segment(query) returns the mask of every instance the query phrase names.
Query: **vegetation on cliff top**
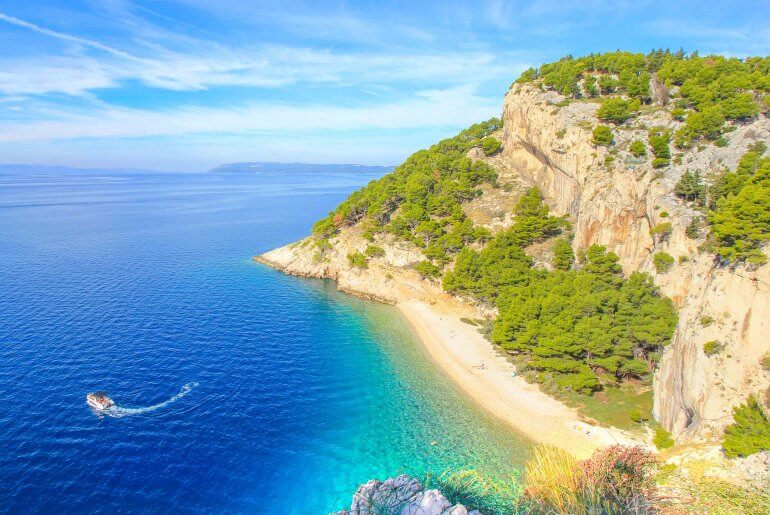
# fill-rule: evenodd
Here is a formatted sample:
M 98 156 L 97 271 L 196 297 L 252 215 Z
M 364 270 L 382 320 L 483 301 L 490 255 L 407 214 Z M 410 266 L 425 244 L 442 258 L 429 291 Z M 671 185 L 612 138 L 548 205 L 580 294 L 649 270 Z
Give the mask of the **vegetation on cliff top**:
M 489 239 L 489 232 L 480 227 L 474 227 L 463 211 L 461 204 L 474 198 L 480 194 L 479 186 L 483 183 L 496 185 L 497 173 L 483 162 L 471 160 L 466 154 L 471 148 L 480 147 L 486 153 L 493 153 L 500 147 L 490 135 L 501 127 L 501 120 L 494 118 L 484 122 L 473 125 L 456 136 L 442 141 L 426 150 L 417 151 L 391 173 L 355 192 L 326 217 L 314 225 L 313 232 L 322 242 L 335 234 L 340 228 L 362 222 L 366 236 L 370 238 L 377 232 L 389 232 L 420 247 L 428 258 L 442 264 L 448 262 L 450 256 L 468 244 Z
M 516 83 L 537 82 L 566 96 L 577 98 L 605 97 L 597 113 L 599 120 L 623 123 L 637 112 L 640 104 L 647 104 L 652 101 L 654 85 L 659 88 L 657 94 L 673 101 L 677 118 L 684 121 L 684 125 L 673 135 L 677 148 L 688 148 L 698 141 L 717 141 L 727 129 L 725 122 L 739 122 L 751 119 L 770 108 L 770 57 L 729 58 L 717 55 L 701 56 L 696 52 L 689 54 L 659 49 L 646 54 L 618 51 L 575 58 L 569 55 L 556 62 L 528 69 L 517 79 Z M 625 95 L 629 100 L 616 96 Z

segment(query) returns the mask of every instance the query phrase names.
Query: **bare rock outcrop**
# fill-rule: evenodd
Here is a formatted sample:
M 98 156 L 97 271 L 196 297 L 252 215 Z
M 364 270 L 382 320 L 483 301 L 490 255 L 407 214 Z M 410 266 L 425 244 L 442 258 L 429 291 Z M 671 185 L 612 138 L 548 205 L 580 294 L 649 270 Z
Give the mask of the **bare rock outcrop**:
M 353 497 L 350 509 L 337 512 L 333 515 L 370 515 L 381 514 L 404 515 L 480 515 L 477 510 L 470 511 L 461 504 L 453 504 L 442 494 L 437 490 L 433 489 L 425 490 L 420 481 L 404 474 L 384 481 L 371 480 L 359 487 Z

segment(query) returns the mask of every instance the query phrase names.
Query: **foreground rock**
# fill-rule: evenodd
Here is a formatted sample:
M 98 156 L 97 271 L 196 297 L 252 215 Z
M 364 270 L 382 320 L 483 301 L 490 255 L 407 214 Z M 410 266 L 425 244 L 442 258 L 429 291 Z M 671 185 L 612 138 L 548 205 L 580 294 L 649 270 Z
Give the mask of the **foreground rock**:
M 470 511 L 460 504 L 453 504 L 449 501 L 437 490 L 433 489 L 425 490 L 419 480 L 411 478 L 405 474 L 383 481 L 371 480 L 359 487 L 354 496 L 349 510 L 338 511 L 335 515 L 385 515 L 480 515 L 477 510 Z

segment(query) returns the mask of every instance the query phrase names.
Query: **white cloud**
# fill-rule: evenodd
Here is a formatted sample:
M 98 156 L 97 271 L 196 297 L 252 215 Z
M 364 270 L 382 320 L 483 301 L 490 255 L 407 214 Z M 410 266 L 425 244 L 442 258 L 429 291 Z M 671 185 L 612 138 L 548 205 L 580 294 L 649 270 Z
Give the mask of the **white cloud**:
M 470 87 L 459 87 L 443 90 L 430 90 L 418 92 L 416 97 L 400 102 L 382 103 L 359 107 L 331 106 L 321 104 L 301 105 L 287 105 L 259 103 L 224 109 L 186 107 L 160 111 L 103 107 L 84 112 L 49 111 L 47 119 L 36 121 L 12 121 L 0 122 L 0 142 L 7 143 L 12 142 L 82 138 L 127 138 L 187 135 L 191 134 L 276 133 L 290 133 L 321 131 L 341 131 L 375 129 L 403 129 L 433 127 L 457 127 L 491 116 L 499 111 L 499 100 L 478 97 Z
M 203 42 L 181 51 L 154 46 L 152 57 L 142 57 L 90 39 L 51 30 L 1 13 L 0 20 L 20 26 L 41 34 L 76 44 L 77 48 L 66 55 L 41 55 L 0 61 L 0 93 L 8 95 L 58 93 L 81 95 L 96 89 L 118 87 L 122 81 L 136 80 L 155 88 L 182 91 L 200 90 L 218 86 L 243 86 L 273 88 L 300 82 L 357 84 L 388 83 L 409 81 L 439 84 L 458 84 L 481 81 L 511 75 L 524 65 L 512 61 L 507 55 L 499 55 L 484 51 L 429 53 L 334 52 L 329 50 L 272 45 L 241 49 L 233 49 Z M 87 49 L 102 51 L 88 53 Z

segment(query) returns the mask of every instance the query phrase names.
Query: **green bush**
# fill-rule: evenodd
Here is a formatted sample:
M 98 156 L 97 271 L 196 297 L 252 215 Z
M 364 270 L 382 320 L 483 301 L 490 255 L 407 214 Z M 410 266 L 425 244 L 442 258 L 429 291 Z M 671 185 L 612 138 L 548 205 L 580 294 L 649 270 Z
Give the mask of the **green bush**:
M 674 190 L 677 196 L 687 201 L 701 202 L 705 200 L 705 186 L 702 182 L 701 176 L 699 171 L 691 172 L 689 170 L 685 172 L 677 183 Z
M 574 255 L 571 244 L 567 240 L 560 238 L 555 242 L 553 250 L 554 254 L 553 265 L 556 270 L 569 270 L 571 267 L 574 260 Z
M 661 127 L 653 127 L 648 134 L 648 141 L 652 149 L 653 154 L 655 158 L 667 160 L 671 158 L 671 154 L 669 145 L 670 139 L 670 133 L 668 130 Z
M 653 263 L 655 268 L 658 273 L 665 273 L 669 271 L 672 267 L 675 261 L 672 256 L 665 252 L 657 252 L 653 257 Z
M 725 428 L 722 446 L 727 456 L 731 458 L 748 456 L 754 453 L 770 449 L 770 422 L 762 409 L 756 397 L 752 395 L 748 398 L 746 403 L 734 408 L 733 413 L 735 422 Z
M 719 353 L 724 349 L 724 345 L 718 341 L 713 340 L 706 342 L 703 346 L 703 350 L 706 355 L 710 357 Z
M 597 125 L 594 129 L 592 134 L 593 138 L 593 144 L 600 146 L 610 146 L 613 140 L 613 136 L 612 131 L 610 127 L 605 125 Z
M 609 94 L 615 92 L 619 84 L 616 79 L 608 75 L 602 75 L 599 79 L 599 83 L 600 89 L 602 94 Z
M 671 111 L 671 113 L 672 117 L 677 120 L 680 121 L 684 121 L 685 119 L 686 114 L 686 110 L 682 108 L 676 108 Z
M 633 156 L 637 157 L 641 157 L 646 155 L 647 149 L 646 151 L 646 146 L 642 141 L 638 140 L 634 140 L 630 145 L 629 150 Z
M 481 147 L 484 154 L 488 156 L 495 154 L 501 147 L 501 142 L 495 138 L 491 137 L 486 137 L 481 140 Z
M 669 237 L 672 232 L 672 224 L 669 222 L 663 222 L 658 224 L 650 229 L 650 235 L 657 239 L 659 241 L 664 241 Z
M 363 268 L 364 269 L 368 268 L 366 256 L 363 253 L 355 251 L 357 252 L 352 252 L 347 255 L 348 260 L 351 267 Z
M 766 353 L 762 358 L 760 363 L 761 363 L 762 368 L 766 371 L 770 371 L 770 353 Z
M 590 98 L 593 98 L 599 96 L 600 92 L 599 88 L 597 86 L 597 81 L 594 75 L 587 75 L 584 81 L 584 85 L 585 95 Z
M 652 162 L 652 166 L 657 169 L 667 167 L 671 164 L 669 159 L 661 158 L 655 158 Z
M 663 450 L 674 446 L 675 443 L 670 433 L 661 427 L 655 427 L 653 440 L 654 444 L 658 450 Z
M 370 257 L 381 257 L 385 256 L 386 252 L 382 247 L 375 245 L 368 245 L 364 252 L 365 256 Z
M 638 99 L 631 100 L 627 100 L 617 97 L 612 97 L 604 100 L 596 113 L 598 119 L 604 121 L 619 124 L 623 123 L 633 116 L 640 109 L 640 103 Z
M 441 270 L 438 266 L 427 260 L 423 260 L 414 265 L 414 269 L 424 278 L 438 278 L 441 274 Z
M 713 235 L 717 241 L 716 252 L 720 258 L 729 263 L 744 262 L 761 266 L 767 259 L 762 250 L 762 246 L 770 240 L 770 157 L 762 157 L 756 152 L 749 151 L 742 157 L 735 172 L 728 172 L 719 177 L 713 188 L 713 194 L 716 199 L 713 210 L 708 217 Z
M 700 318 L 700 325 L 703 327 L 707 327 L 713 324 L 714 322 L 714 318 L 710 316 L 706 315 Z
M 629 417 L 633 422 L 640 423 L 647 421 L 651 418 L 646 414 L 637 408 L 635 408 L 629 411 Z
M 685 229 L 685 233 L 689 238 L 693 239 L 697 239 L 700 237 L 702 229 L 702 219 L 698 217 L 694 217 Z
M 685 120 L 685 125 L 676 132 L 675 137 L 675 145 L 679 148 L 687 148 L 691 147 L 693 143 L 704 138 L 711 141 L 715 140 L 721 135 L 725 120 L 725 118 L 721 111 L 716 107 L 707 107 L 703 111 L 690 113 Z

